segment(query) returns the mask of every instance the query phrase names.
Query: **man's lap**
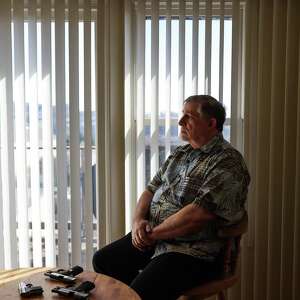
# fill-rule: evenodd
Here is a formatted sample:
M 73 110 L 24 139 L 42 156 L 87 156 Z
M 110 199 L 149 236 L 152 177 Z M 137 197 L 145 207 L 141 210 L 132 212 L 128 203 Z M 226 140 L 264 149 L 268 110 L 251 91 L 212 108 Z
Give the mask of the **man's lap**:
M 173 299 L 177 299 L 182 293 L 184 291 L 195 286 L 211 277 L 215 269 L 215 265 L 213 263 L 204 261 L 186 254 L 171 252 L 160 255 L 151 260 L 145 268 L 133 281 L 130 285 L 140 296 L 143 299 L 162 299 L 166 300 Z
M 197 285 L 207 278 L 211 278 L 216 271 L 216 264 L 199 259 L 186 254 L 171 252 L 162 254 L 152 259 L 153 251 L 141 252 L 132 245 L 131 240 L 131 234 L 128 235 L 96 252 L 93 260 L 93 264 L 96 272 L 102 273 L 110 276 L 122 281 L 133 288 L 138 293 L 142 299 L 175 299 L 185 290 Z
M 105 274 L 115 278 L 129 285 L 134 278 L 138 275 L 140 269 L 144 269 L 151 259 L 154 250 L 142 252 L 140 251 L 132 245 L 131 236 L 131 232 L 129 234 L 97 251 L 94 255 L 93 260 L 93 267 L 96 272 Z

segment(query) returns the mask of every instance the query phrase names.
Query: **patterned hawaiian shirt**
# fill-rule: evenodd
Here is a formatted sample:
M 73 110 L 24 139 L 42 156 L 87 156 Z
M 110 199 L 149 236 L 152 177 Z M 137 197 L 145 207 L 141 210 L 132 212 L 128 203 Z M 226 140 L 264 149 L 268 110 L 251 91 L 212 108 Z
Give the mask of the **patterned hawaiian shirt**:
M 155 249 L 154 257 L 165 252 L 178 252 L 183 253 L 208 260 L 214 260 L 221 251 L 224 246 L 224 241 L 218 237 L 217 232 L 219 227 L 237 223 L 243 216 L 245 212 L 245 205 L 250 177 L 246 165 L 241 154 L 226 141 L 220 133 L 214 137 L 205 145 L 198 149 L 193 149 L 190 144 L 177 147 L 162 166 L 147 187 L 147 189 L 154 194 L 150 207 L 149 221 L 153 227 L 158 225 L 170 216 L 174 214 L 187 205 L 192 203 L 205 208 L 216 215 L 217 218 L 205 224 L 199 232 L 192 234 L 167 240 L 162 240 L 157 243 Z

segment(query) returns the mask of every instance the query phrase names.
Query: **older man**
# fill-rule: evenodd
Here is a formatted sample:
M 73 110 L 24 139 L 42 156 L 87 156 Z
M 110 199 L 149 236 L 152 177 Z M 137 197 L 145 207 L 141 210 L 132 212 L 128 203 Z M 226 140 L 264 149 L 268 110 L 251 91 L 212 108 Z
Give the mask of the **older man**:
M 223 139 L 222 132 L 225 119 L 225 110 L 221 103 L 209 95 L 196 95 L 186 99 L 183 106 L 183 115 L 179 121 L 181 138 L 188 144 L 176 148 L 159 170 L 140 197 L 135 212 L 132 232 L 121 239 L 96 252 L 93 259 L 94 268 L 96 272 L 107 274 L 124 282 L 130 286 L 139 294 L 142 299 L 175 299 L 185 290 L 197 285 L 201 282 L 217 276 L 221 269 L 218 259 L 224 246 L 223 241 L 217 237 L 218 227 L 236 223 L 242 218 L 245 212 L 244 206 L 250 177 L 241 154 Z

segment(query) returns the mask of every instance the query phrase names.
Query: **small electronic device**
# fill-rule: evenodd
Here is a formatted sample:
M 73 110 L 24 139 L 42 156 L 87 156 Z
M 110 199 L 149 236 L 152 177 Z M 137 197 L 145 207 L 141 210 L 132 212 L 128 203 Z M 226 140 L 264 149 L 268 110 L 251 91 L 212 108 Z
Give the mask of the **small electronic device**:
M 83 268 L 79 266 L 74 266 L 74 267 L 68 270 L 60 269 L 53 271 L 50 270 L 44 273 L 44 275 L 49 277 L 51 279 L 63 282 L 64 283 L 70 284 L 74 284 L 76 280 L 75 276 L 83 272 Z
M 87 299 L 88 296 L 90 291 L 95 288 L 95 284 L 89 281 L 86 281 L 77 286 L 65 287 L 56 287 L 52 289 L 53 294 L 54 293 L 57 293 L 64 296 L 72 297 L 75 299 Z
M 43 288 L 40 286 L 34 286 L 30 283 L 22 281 L 21 283 L 20 281 L 18 286 L 20 295 L 26 297 L 37 295 L 41 295 L 43 292 Z

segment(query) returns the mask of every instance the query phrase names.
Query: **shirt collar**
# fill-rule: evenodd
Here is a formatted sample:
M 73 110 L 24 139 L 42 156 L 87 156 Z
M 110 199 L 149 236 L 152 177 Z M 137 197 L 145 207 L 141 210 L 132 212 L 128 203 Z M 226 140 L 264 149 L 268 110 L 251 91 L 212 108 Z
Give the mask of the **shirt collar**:
M 219 133 L 213 137 L 210 141 L 198 149 L 201 151 L 207 153 L 211 152 L 214 147 L 218 144 L 223 141 L 223 136 L 221 132 Z
M 216 135 L 207 143 L 201 147 L 199 148 L 194 149 L 190 144 L 187 144 L 183 146 L 182 151 L 185 152 L 196 151 L 200 151 L 205 153 L 209 153 L 217 144 L 223 141 L 223 136 L 221 132 Z

